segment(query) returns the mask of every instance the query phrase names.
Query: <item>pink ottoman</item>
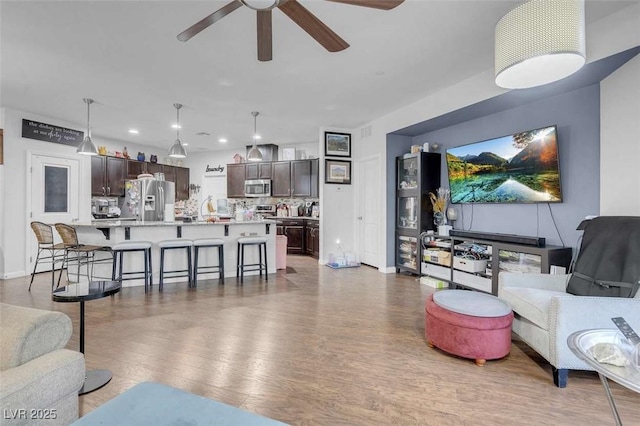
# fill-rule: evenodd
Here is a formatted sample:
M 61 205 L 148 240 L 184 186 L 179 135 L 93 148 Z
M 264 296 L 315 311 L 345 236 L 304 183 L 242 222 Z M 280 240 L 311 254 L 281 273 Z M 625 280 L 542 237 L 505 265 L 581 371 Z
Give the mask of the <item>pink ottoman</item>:
M 513 318 L 513 312 L 508 304 L 494 296 L 488 294 L 464 290 L 442 290 L 429 297 L 426 303 L 425 334 L 429 346 L 438 348 L 444 351 L 461 357 L 474 359 L 478 366 L 483 366 L 487 360 L 502 358 L 510 352 L 511 342 L 511 326 Z

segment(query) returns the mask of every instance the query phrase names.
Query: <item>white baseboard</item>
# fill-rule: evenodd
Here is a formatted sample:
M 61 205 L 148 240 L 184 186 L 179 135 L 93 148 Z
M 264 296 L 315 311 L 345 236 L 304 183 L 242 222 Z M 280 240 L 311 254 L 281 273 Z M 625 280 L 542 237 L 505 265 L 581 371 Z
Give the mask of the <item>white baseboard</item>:
M 19 271 L 15 272 L 3 273 L 3 279 L 11 279 L 24 277 L 31 274 L 24 271 Z
M 379 268 L 379 271 L 383 273 L 389 274 L 394 273 L 396 273 L 396 269 L 395 266 L 390 266 L 392 267 L 383 267 Z

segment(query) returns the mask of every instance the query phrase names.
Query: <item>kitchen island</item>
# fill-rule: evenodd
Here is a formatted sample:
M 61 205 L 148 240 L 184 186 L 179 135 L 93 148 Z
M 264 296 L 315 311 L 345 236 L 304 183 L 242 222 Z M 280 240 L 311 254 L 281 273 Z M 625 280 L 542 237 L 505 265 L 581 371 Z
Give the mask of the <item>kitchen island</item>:
M 276 233 L 275 220 L 215 222 L 214 223 L 201 221 L 191 222 L 167 222 L 124 220 L 96 220 L 89 222 L 76 222 L 68 224 L 76 229 L 79 241 L 83 244 L 110 246 L 126 241 L 148 241 L 152 243 L 152 265 L 154 286 L 159 283 L 160 253 L 157 243 L 164 240 L 181 238 L 193 240 L 203 238 L 220 238 L 224 240 L 225 278 L 236 277 L 237 247 L 237 239 L 243 236 L 263 236 L 267 238 L 268 273 L 276 273 L 275 249 Z M 187 260 L 183 251 L 166 251 L 165 256 L 165 269 L 184 269 Z M 142 253 L 129 253 L 125 259 L 125 271 L 144 269 L 143 257 Z M 200 265 L 217 264 L 217 252 L 211 248 L 201 252 Z M 97 263 L 94 270 L 94 277 L 111 277 L 111 265 Z M 245 263 L 258 263 L 257 250 L 245 250 Z M 123 281 L 123 287 L 144 286 L 144 279 Z M 217 273 L 199 275 L 199 281 L 217 277 Z M 184 281 L 187 278 L 166 278 L 165 283 Z M 244 275 L 254 275 L 259 272 L 249 272 Z

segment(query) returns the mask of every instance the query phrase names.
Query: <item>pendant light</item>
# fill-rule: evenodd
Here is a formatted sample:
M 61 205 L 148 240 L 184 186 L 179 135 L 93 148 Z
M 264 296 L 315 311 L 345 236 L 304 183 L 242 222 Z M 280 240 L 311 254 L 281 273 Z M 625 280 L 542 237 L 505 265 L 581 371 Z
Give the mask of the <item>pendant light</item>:
M 88 98 L 83 98 L 83 100 L 87 105 L 87 131 L 82 142 L 78 146 L 76 152 L 83 155 L 98 155 L 98 151 L 96 146 L 93 143 L 91 139 L 90 118 L 90 106 L 94 101 Z
M 170 149 L 168 155 L 173 158 L 186 158 L 187 154 L 185 149 L 180 140 L 179 136 L 180 128 L 179 115 L 179 111 L 183 104 L 176 103 L 172 105 L 176 108 L 177 114 L 177 136 L 176 140 Z
M 495 81 L 498 86 L 509 89 L 518 89 L 534 87 L 550 83 L 569 76 L 581 68 L 585 62 L 585 0 L 532 0 L 517 7 L 503 17 L 497 24 L 495 30 Z
M 254 118 L 254 126 L 253 145 L 247 155 L 247 160 L 253 162 L 258 161 L 262 161 L 262 154 L 259 150 L 257 146 L 257 140 L 261 137 L 257 133 L 257 117 L 260 113 L 255 111 L 251 113 Z

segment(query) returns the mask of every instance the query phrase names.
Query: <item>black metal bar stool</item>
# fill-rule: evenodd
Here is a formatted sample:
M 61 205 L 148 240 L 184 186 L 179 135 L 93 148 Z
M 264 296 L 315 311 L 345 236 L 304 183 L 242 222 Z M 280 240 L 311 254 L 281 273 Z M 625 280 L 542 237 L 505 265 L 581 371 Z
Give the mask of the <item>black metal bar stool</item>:
M 197 239 L 193 241 L 194 251 L 193 287 L 197 287 L 197 282 L 198 274 L 219 272 L 219 278 L 221 283 L 224 284 L 224 240 L 219 238 L 210 238 L 208 239 Z M 218 265 L 202 266 L 199 265 L 199 250 L 207 248 L 217 248 L 218 252 Z
M 114 258 L 112 270 L 112 280 L 120 281 L 138 279 L 144 278 L 145 284 L 145 293 L 149 291 L 153 283 L 152 276 L 152 262 L 151 253 L 152 243 L 147 241 L 126 241 L 115 244 L 112 248 Z M 124 272 L 124 253 L 143 252 L 144 258 L 144 270 Z
M 242 284 L 243 280 L 244 272 L 255 271 L 259 271 L 260 277 L 264 268 L 265 280 L 268 281 L 267 254 L 267 248 L 266 246 L 267 238 L 263 237 L 240 237 L 237 242 L 237 256 L 238 256 L 236 276 L 240 276 L 240 281 Z M 244 252 L 245 246 L 258 246 L 258 255 L 259 259 L 258 263 L 248 264 L 244 264 Z M 264 251 L 264 264 L 263 261 L 263 249 Z
M 165 275 L 168 274 L 165 278 L 188 277 L 188 283 L 190 288 L 192 285 L 192 265 L 191 250 L 193 245 L 193 241 L 186 239 L 174 239 L 161 241 L 157 244 L 160 248 L 160 281 L 159 288 L 162 292 Z M 164 258 L 166 250 L 178 250 L 179 248 L 187 251 L 187 269 L 171 270 L 164 270 Z

